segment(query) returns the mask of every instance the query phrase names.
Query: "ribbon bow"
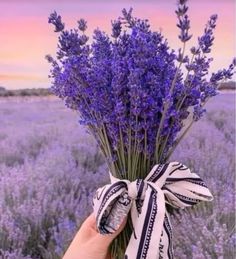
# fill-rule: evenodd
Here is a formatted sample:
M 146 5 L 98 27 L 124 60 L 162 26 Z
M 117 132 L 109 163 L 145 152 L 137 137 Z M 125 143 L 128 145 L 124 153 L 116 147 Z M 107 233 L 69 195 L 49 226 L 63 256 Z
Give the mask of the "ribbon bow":
M 172 239 L 172 230 L 168 214 L 166 210 L 165 203 L 169 204 L 176 208 L 182 208 L 194 205 L 201 201 L 209 201 L 214 198 L 201 178 L 196 173 L 191 173 L 189 168 L 178 162 L 170 162 L 172 163 L 160 164 L 155 165 L 145 179 L 138 179 L 132 182 L 125 180 L 121 180 L 114 177 L 110 173 L 111 183 L 103 187 L 98 189 L 93 200 L 95 214 L 98 231 L 103 234 L 107 234 L 114 233 L 119 227 L 131 209 L 131 216 L 133 227 L 133 232 L 126 250 L 125 259 L 140 259 L 173 258 Z

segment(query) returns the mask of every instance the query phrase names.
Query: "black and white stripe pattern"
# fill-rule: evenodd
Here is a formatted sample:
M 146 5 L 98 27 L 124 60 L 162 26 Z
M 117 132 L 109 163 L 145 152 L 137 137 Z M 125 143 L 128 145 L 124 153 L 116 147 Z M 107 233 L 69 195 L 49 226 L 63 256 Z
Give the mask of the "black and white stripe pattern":
M 111 183 L 97 190 L 96 194 L 93 201 L 98 231 L 103 234 L 107 234 L 112 233 L 117 230 L 130 210 L 134 231 L 128 245 L 125 258 L 140 259 L 173 258 L 172 239 L 172 231 L 170 221 L 165 206 L 165 202 L 176 208 L 182 208 L 194 205 L 201 201 L 209 201 L 213 199 L 212 195 L 203 181 L 197 174 L 191 173 L 189 168 L 178 162 L 171 162 L 171 163 L 155 165 L 145 179 L 138 179 L 133 182 L 118 179 L 110 175 L 111 179 Z

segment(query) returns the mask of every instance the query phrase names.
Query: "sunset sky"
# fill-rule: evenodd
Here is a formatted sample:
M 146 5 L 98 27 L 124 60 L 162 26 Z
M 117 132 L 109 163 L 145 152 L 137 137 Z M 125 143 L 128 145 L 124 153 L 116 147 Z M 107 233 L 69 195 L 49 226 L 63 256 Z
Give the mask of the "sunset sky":
M 0 0 L 0 85 L 8 89 L 43 87 L 50 87 L 50 82 L 48 76 L 50 67 L 44 58 L 46 54 L 55 54 L 57 42 L 57 34 L 53 32 L 53 27 L 47 23 L 47 18 L 50 13 L 55 10 L 60 13 L 68 29 L 76 26 L 76 21 L 80 18 L 85 18 L 88 22 L 88 35 L 90 36 L 93 30 L 98 27 L 109 33 L 110 33 L 110 22 L 118 17 L 124 7 L 127 8 L 133 7 L 135 16 L 149 19 L 153 30 L 161 30 L 168 40 L 171 47 L 177 49 L 180 45 L 177 37 L 176 18 L 175 14 L 176 0 L 121 0 L 117 1 L 101 0 L 40 0 L 36 1 L 28 0 Z M 216 38 L 212 53 L 214 60 L 212 67 L 213 71 L 228 65 L 235 54 L 236 41 L 235 36 L 236 27 L 235 6 L 235 0 L 189 0 L 189 13 L 191 21 L 191 32 L 194 36 L 188 46 L 196 45 L 197 37 L 201 35 L 207 20 L 211 14 L 217 13 L 219 16 L 215 36 Z

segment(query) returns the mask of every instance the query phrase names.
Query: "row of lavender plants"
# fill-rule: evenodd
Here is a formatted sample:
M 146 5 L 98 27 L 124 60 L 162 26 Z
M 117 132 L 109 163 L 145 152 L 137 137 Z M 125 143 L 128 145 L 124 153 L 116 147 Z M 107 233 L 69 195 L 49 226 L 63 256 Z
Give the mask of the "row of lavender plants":
M 63 254 L 83 220 L 92 210 L 91 202 L 93 194 L 97 187 L 108 181 L 106 165 L 93 140 L 77 122 L 77 114 L 64 107 L 61 101 L 36 98 L 18 101 L 17 99 L 0 100 L 0 204 L 0 258 L 24 259 L 37 258 L 48 259 L 61 258 Z M 197 123 L 189 135 L 176 150 L 171 159 L 183 162 L 205 179 L 215 198 L 212 203 L 204 203 L 199 206 L 183 211 L 176 211 L 172 221 L 174 232 L 175 258 L 187 259 L 218 258 L 233 258 L 236 236 L 234 232 L 234 171 L 235 167 L 234 152 L 235 137 L 234 118 L 234 94 L 223 94 L 208 102 L 208 113 L 203 120 Z

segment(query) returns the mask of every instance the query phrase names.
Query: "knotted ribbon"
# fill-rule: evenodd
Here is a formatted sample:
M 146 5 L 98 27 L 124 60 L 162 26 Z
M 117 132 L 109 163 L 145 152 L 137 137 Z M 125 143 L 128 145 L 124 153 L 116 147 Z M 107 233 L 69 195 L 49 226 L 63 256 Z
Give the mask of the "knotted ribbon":
M 125 254 L 125 259 L 140 259 L 173 258 L 172 237 L 172 230 L 168 214 L 166 210 L 166 203 L 176 208 L 182 208 L 194 205 L 201 201 L 209 201 L 213 199 L 213 196 L 201 178 L 196 174 L 191 172 L 189 168 L 178 162 L 170 162 L 172 163 L 160 164 L 155 165 L 145 179 L 138 179 L 132 182 L 125 180 L 116 178 L 110 174 L 111 184 L 108 184 L 98 189 L 93 200 L 97 226 L 98 231 L 103 234 L 110 234 L 115 232 L 122 223 L 130 210 L 133 228 L 133 232 L 129 241 Z

